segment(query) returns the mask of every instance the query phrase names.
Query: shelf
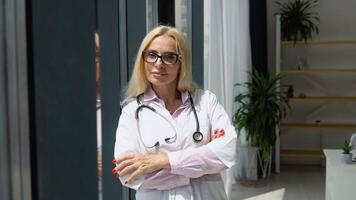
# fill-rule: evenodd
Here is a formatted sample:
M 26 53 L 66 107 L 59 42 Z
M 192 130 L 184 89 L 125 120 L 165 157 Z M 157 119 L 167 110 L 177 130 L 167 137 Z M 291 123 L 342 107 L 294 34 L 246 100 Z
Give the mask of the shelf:
M 288 118 L 281 123 L 279 127 L 281 137 L 276 146 L 280 148 L 276 151 L 276 155 L 289 160 L 282 160 L 282 162 L 293 163 L 308 163 L 308 158 L 317 160 L 323 163 L 324 155 L 321 149 L 325 146 L 337 146 L 339 140 L 343 140 L 348 134 L 356 131 L 356 119 L 354 120 L 356 97 L 354 91 L 356 72 L 356 66 L 354 60 L 356 57 L 351 54 L 356 46 L 356 38 L 336 37 L 328 39 L 317 38 L 306 41 L 283 41 L 281 32 L 282 28 L 281 19 L 281 15 L 276 15 L 275 60 L 275 72 L 284 74 L 285 76 L 281 82 L 281 85 L 289 85 L 293 86 L 295 97 L 290 98 L 292 112 L 287 114 Z M 280 160 L 276 158 L 276 170 L 279 171 Z M 308 57 L 308 64 L 299 57 Z M 304 144 L 301 146 L 295 147 L 296 144 Z M 329 52 L 327 48 L 331 48 Z
M 356 67 L 354 68 L 312 68 L 304 69 L 290 68 L 283 70 L 282 71 L 282 72 L 287 73 L 310 73 L 327 72 L 341 72 L 356 73 Z
M 356 131 L 356 124 L 346 124 L 328 123 L 323 123 L 319 124 L 313 123 L 281 123 L 280 126 L 280 128 L 340 128 L 355 129 Z
M 311 96 L 301 97 L 298 96 L 290 98 L 290 100 L 333 100 L 338 101 L 336 100 L 345 101 L 356 101 L 356 96 Z
M 315 151 L 297 150 L 281 150 L 280 155 L 282 157 L 301 157 L 306 158 L 304 157 L 313 158 L 324 158 L 324 155 L 322 151 Z
M 307 43 L 307 45 L 335 45 L 333 44 L 339 45 L 352 44 L 356 44 L 356 40 L 308 40 Z M 281 44 L 284 45 L 294 45 L 294 41 L 282 41 Z M 298 45 L 302 45 L 306 43 L 303 41 L 297 41 L 296 44 Z

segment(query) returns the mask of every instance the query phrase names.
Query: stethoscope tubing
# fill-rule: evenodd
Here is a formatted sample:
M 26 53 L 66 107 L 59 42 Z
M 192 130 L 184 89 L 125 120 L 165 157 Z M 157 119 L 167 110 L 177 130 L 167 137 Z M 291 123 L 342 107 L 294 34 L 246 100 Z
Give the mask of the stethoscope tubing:
M 177 136 L 177 131 L 176 129 L 168 119 L 163 115 L 155 110 L 153 107 L 145 105 L 141 105 L 141 109 L 140 110 L 144 109 L 142 108 L 147 108 L 157 114 L 162 118 L 168 122 L 174 131 L 174 135 L 173 137 L 169 137 L 164 139 L 166 143 L 172 143 L 176 140 Z M 151 148 L 158 147 L 160 145 L 158 140 L 153 146 L 147 146 L 143 141 L 143 140 L 141 132 L 139 125 L 139 109 L 137 109 L 135 115 L 137 122 L 137 126 L 141 142 L 142 142 L 146 149 L 147 148 Z
M 139 99 L 143 94 L 143 93 L 136 97 L 136 100 L 139 106 L 138 107 L 135 112 L 135 118 L 137 122 L 137 126 L 141 142 L 142 142 L 145 147 L 146 148 L 150 148 L 159 147 L 159 141 L 158 141 L 152 146 L 148 146 L 144 143 L 139 126 L 139 113 L 142 109 L 146 108 L 157 114 L 162 118 L 168 122 L 173 129 L 175 133 L 174 137 L 169 137 L 164 139 L 166 143 L 172 143 L 176 140 L 177 136 L 177 132 L 176 128 L 172 124 L 165 116 L 160 113 L 156 111 L 156 109 L 148 105 L 142 104 Z M 192 110 L 193 111 L 196 122 L 196 130 L 193 134 L 193 140 L 196 144 L 197 143 L 201 142 L 203 139 L 203 135 L 200 131 L 200 126 L 199 121 L 195 107 L 191 94 L 188 92 Z
M 200 132 L 200 125 L 197 114 L 193 100 L 191 95 L 189 91 L 188 93 L 189 95 L 189 99 L 191 103 L 191 107 L 193 111 L 195 117 L 196 123 L 196 132 Z

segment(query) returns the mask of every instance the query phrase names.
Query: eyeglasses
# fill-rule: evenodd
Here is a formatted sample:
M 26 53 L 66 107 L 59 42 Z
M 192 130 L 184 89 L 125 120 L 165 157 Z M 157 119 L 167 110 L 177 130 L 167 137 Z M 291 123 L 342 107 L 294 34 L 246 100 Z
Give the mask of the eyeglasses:
M 165 53 L 161 54 L 163 55 L 158 55 L 156 52 L 152 51 L 144 51 L 142 52 L 143 60 L 148 63 L 153 64 L 157 62 L 158 58 L 160 58 L 162 62 L 163 63 L 167 65 L 171 65 L 175 64 L 181 59 L 181 55 L 174 53 L 169 52 Z

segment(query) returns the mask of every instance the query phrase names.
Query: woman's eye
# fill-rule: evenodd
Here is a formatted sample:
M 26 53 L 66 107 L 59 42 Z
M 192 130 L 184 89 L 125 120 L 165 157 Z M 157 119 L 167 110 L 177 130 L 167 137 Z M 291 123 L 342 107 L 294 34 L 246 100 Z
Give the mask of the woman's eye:
M 171 55 L 167 54 L 169 55 L 164 55 L 166 59 L 175 59 L 175 55 Z
M 156 58 L 157 56 L 157 55 L 153 53 L 149 53 L 148 56 L 150 58 Z
M 169 62 L 170 63 L 175 62 L 177 58 L 176 55 L 172 54 L 167 54 L 163 56 L 163 58 L 164 60 Z

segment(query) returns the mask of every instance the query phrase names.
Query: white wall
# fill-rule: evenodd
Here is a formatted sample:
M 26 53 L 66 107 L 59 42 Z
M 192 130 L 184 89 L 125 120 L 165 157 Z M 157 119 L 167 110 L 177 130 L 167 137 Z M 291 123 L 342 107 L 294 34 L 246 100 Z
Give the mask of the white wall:
M 282 47 L 282 67 L 296 67 L 297 63 L 297 54 L 306 56 L 308 63 L 308 67 L 352 68 L 356 68 L 356 44 L 351 45 L 330 45 L 286 46 Z M 356 40 L 356 0 L 319 0 L 320 6 L 315 10 L 319 13 L 320 21 L 319 30 L 321 34 L 313 36 L 315 40 Z M 288 83 L 292 83 L 295 87 L 295 94 L 302 92 L 308 95 L 330 96 L 331 95 L 356 96 L 356 73 L 347 73 L 339 74 L 333 73 L 320 75 L 318 73 L 305 76 L 300 75 L 292 75 L 288 76 Z M 285 121 L 292 122 L 314 122 L 319 119 L 323 122 L 356 123 L 356 102 L 325 102 L 305 101 L 303 102 L 292 102 L 293 111 Z M 339 148 L 341 144 L 345 139 L 349 139 L 352 132 L 356 132 L 349 129 L 290 129 L 282 131 L 281 144 L 281 149 L 294 149 L 317 150 L 321 148 Z M 275 21 L 274 14 L 277 10 L 277 5 L 272 1 L 267 1 L 268 48 L 268 66 L 271 73 L 275 73 Z M 281 164 L 294 163 L 313 164 L 320 163 L 320 159 L 282 159 Z M 281 0 L 281 2 L 286 2 L 290 0 Z

